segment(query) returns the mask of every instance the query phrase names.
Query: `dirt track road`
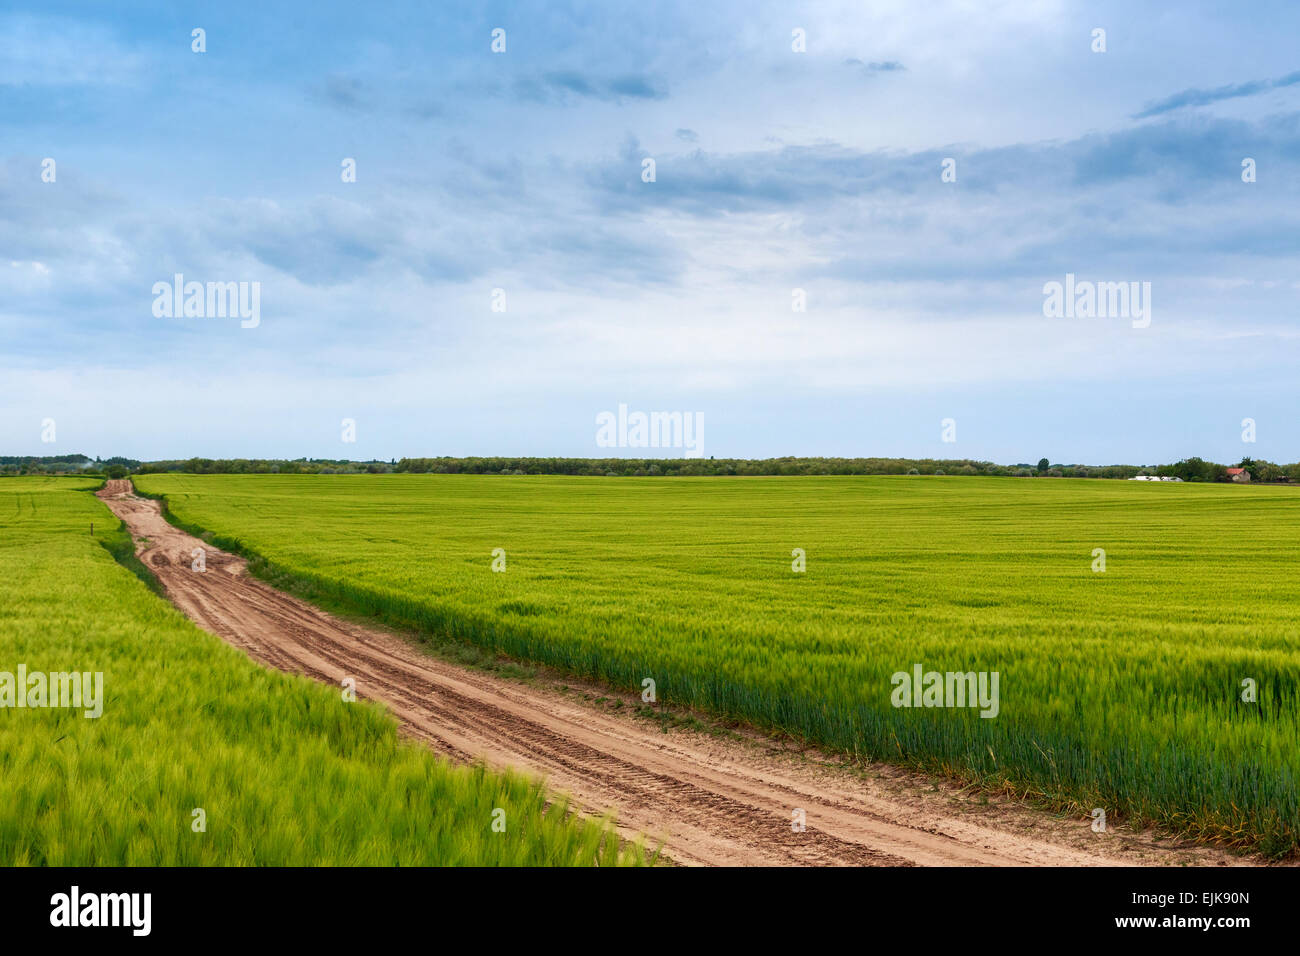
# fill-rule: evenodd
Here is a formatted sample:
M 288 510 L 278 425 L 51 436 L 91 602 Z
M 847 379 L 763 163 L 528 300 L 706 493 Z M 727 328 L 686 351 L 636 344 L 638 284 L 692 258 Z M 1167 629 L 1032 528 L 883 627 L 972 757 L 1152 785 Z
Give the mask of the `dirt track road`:
M 1244 861 L 1213 849 L 1157 846 L 1149 836 L 1120 830 L 1093 834 L 1086 821 L 1066 820 L 995 798 L 986 804 L 928 778 L 882 765 L 856 776 L 816 753 L 792 754 L 762 736 L 736 738 L 680 729 L 662 730 L 655 722 L 611 712 L 574 693 L 461 668 L 432 656 L 402 637 L 340 620 L 250 577 L 244 562 L 174 528 L 162 518 L 157 502 L 135 496 L 129 481 L 112 481 L 100 494 L 108 507 L 128 524 L 143 562 L 154 571 L 177 606 L 198 624 L 268 666 L 312 677 L 337 688 L 345 677 L 355 677 L 358 695 L 384 702 L 409 734 L 455 760 L 485 758 L 489 765 L 514 768 L 545 776 L 552 788 L 568 792 L 577 808 L 595 815 L 614 810 L 621 833 L 661 842 L 674 862 L 698 865 L 1225 865 Z M 192 550 L 205 549 L 206 573 L 191 571 Z M 790 822 L 795 808 L 806 811 L 806 832 L 794 832 Z

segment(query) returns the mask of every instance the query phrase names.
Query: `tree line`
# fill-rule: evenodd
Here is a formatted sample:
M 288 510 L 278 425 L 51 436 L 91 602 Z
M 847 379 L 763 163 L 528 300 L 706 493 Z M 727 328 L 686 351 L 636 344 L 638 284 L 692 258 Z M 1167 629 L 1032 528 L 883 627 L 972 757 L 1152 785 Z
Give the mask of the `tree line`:
M 177 472 L 193 474 L 377 474 L 390 473 L 514 475 L 560 475 L 626 477 L 663 476 L 836 476 L 859 475 L 964 475 L 1125 479 L 1143 475 L 1174 477 L 1193 482 L 1228 482 L 1227 465 L 1192 457 L 1174 463 L 1147 466 L 1059 464 L 1042 457 L 1035 463 L 1003 464 L 967 459 L 781 457 L 764 459 L 709 459 L 520 457 L 444 457 L 357 461 L 330 459 L 220 459 L 198 458 L 144 462 L 126 458 L 91 459 L 83 455 L 0 457 L 0 475 L 77 474 L 119 478 L 134 474 Z M 1256 482 L 1300 482 L 1300 463 L 1282 464 L 1244 458 L 1237 467 L 1244 467 Z

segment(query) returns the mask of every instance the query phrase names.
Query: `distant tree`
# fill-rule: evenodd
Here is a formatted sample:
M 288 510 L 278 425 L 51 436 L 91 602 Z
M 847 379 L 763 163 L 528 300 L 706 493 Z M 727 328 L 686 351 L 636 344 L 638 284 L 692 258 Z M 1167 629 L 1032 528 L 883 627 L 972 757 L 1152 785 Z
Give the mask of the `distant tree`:
M 1041 472 L 1047 471 L 1050 467 L 1049 459 L 1045 458 L 1041 458 L 1037 464 L 1037 470 Z
M 122 464 L 110 464 L 103 470 L 107 479 L 120 479 L 125 478 L 128 473 L 127 469 Z
M 1262 482 L 1277 481 L 1284 477 L 1284 472 L 1282 468 L 1274 463 L 1263 460 L 1254 460 L 1249 470 L 1253 480 Z
M 1196 456 L 1178 461 L 1172 465 L 1161 465 L 1155 471 L 1162 476 L 1171 476 L 1178 477 L 1185 481 L 1204 481 L 1209 482 L 1226 480 L 1226 470 L 1224 466 L 1213 462 L 1206 461 Z

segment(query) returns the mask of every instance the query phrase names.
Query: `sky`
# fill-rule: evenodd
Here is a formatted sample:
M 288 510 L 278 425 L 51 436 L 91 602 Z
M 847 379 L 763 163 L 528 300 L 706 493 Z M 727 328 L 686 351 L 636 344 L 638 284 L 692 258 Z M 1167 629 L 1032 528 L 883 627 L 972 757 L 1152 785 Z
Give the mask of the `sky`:
M 1300 54 L 1300 6 L 1290 3 L 963 2 L 473 3 L 48 3 L 0 6 L 0 455 L 384 458 L 445 455 L 682 456 L 681 449 L 599 446 L 597 416 L 620 409 L 691 413 L 704 423 L 699 452 L 707 457 L 900 456 L 1091 464 L 1300 459 L 1300 270 Z M 1149 288 L 1147 324 L 1116 314 L 1045 315 L 1046 285 L 1079 281 Z M 156 283 L 257 283 L 258 317 L 159 314 Z

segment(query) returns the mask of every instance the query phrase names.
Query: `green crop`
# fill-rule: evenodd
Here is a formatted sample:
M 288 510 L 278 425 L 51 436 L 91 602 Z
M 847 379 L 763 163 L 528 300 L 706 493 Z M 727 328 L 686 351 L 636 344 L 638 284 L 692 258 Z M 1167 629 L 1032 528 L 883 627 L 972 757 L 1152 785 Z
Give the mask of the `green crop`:
M 1300 830 L 1300 577 L 1296 562 L 1300 493 L 1290 488 L 982 478 L 644 478 L 429 476 L 159 476 L 140 478 L 142 490 L 165 495 L 177 520 L 215 533 L 217 542 L 266 559 L 265 572 L 291 576 L 320 596 L 390 621 L 636 690 L 653 678 L 659 698 L 776 728 L 867 758 L 922 764 L 988 785 L 1013 787 L 1052 805 L 1162 824 L 1182 833 L 1279 855 L 1295 851 Z M 970 708 L 893 707 L 891 674 L 924 670 L 999 673 L 1001 706 L 991 719 Z M 795 548 L 806 551 L 806 572 L 791 571 Z M 505 573 L 490 570 L 497 547 L 505 550 Z M 1094 549 L 1105 549 L 1105 571 L 1096 571 Z
M 80 709 L 0 708 L 0 865 L 607 865 L 645 860 L 640 846 L 620 848 L 607 826 L 574 818 L 530 779 L 448 764 L 415 743 L 399 740 L 395 721 L 374 704 L 343 702 L 340 691 L 262 667 L 195 626 L 112 558 L 132 551 L 126 532 L 90 492 L 101 483 L 82 479 L 12 478 L 0 483 L 0 671 L 103 673 L 103 716 L 88 719 Z M 505 832 L 493 831 L 493 810 L 505 810 Z M 204 832 L 196 832 L 196 808 L 203 811 Z

